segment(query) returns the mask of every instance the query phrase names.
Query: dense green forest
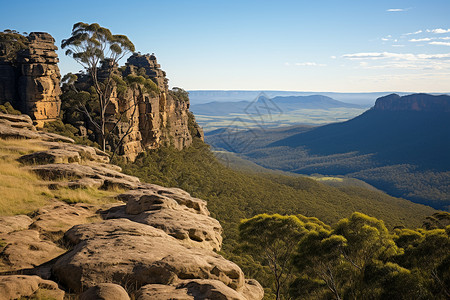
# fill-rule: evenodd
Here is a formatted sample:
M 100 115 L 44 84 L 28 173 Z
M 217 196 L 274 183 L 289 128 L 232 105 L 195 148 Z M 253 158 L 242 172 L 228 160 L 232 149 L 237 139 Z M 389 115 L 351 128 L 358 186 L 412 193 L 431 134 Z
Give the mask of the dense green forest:
M 346 122 L 331 124 L 314 128 L 302 126 L 260 130 L 236 131 L 225 129 L 207 133 L 207 141 L 217 150 L 222 149 L 240 154 L 244 158 L 266 168 L 305 174 L 344 175 L 362 180 L 394 196 L 406 198 L 415 202 L 427 204 L 439 209 L 447 209 L 450 204 L 450 192 L 448 183 L 450 179 L 449 167 L 450 163 L 450 122 L 449 114 L 444 112 L 386 111 L 370 110 L 360 116 Z
M 445 212 L 435 214 L 424 223 L 424 228 L 413 230 L 400 227 L 390 232 L 381 220 L 356 212 L 330 226 L 315 218 L 298 215 L 283 216 L 262 214 L 242 221 L 239 228 L 242 245 L 242 251 L 261 262 L 269 268 L 272 281 L 272 290 L 276 299 L 298 298 L 303 299 L 447 299 L 450 295 L 450 214 Z
M 274 174 L 260 174 L 236 171 L 221 164 L 210 150 L 209 146 L 197 138 L 191 147 L 180 151 L 170 148 L 153 149 L 141 154 L 134 163 L 118 162 L 126 173 L 138 176 L 144 181 L 167 186 L 179 187 L 189 192 L 194 196 L 208 201 L 208 207 L 213 217 L 218 219 L 224 228 L 224 242 L 222 254 L 239 264 L 247 275 L 255 278 L 262 283 L 269 298 L 276 294 L 270 267 L 256 256 L 252 256 L 239 241 L 239 225 L 241 220 L 263 213 L 289 215 L 301 215 L 318 218 L 329 224 L 333 224 L 357 211 L 382 219 L 390 230 L 396 227 L 418 228 L 424 219 L 436 212 L 432 208 L 412 203 L 406 200 L 391 197 L 383 193 L 359 187 L 331 187 L 306 177 Z

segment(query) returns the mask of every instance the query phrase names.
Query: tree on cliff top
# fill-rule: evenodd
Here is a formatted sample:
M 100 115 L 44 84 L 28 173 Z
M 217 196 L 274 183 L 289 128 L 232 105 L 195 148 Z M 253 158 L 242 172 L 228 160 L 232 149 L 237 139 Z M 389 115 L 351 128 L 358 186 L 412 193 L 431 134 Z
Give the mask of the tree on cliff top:
M 114 82 L 112 74 L 113 68 L 118 62 L 122 58 L 128 53 L 133 52 L 135 48 L 132 42 L 124 35 L 113 35 L 109 29 L 102 27 L 96 23 L 89 24 L 81 22 L 74 24 L 71 35 L 68 39 L 64 39 L 61 44 L 62 49 L 66 49 L 66 55 L 70 56 L 83 66 L 91 77 L 93 86 L 98 96 L 98 103 L 100 110 L 99 117 L 99 121 L 94 120 L 92 112 L 83 104 L 81 108 L 100 135 L 102 149 L 105 150 L 108 133 L 105 126 L 106 122 L 106 110 L 111 101 L 111 96 L 114 86 Z M 105 63 L 109 66 L 106 69 L 106 74 L 99 77 L 99 69 L 100 65 Z
M 28 39 L 25 36 L 14 30 L 7 29 L 0 33 L 0 59 L 12 63 L 14 63 L 17 57 L 17 53 L 21 50 L 27 48 Z

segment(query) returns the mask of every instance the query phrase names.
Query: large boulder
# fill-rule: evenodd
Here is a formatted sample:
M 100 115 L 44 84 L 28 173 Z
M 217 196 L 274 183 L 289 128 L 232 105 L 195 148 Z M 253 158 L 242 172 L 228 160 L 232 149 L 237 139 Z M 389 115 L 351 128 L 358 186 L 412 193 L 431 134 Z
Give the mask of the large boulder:
M 15 275 L 11 275 L 7 276 L 0 276 L 0 300 L 21 299 L 29 299 L 28 296 L 32 299 L 46 299 L 63 300 L 65 294 L 64 291 L 60 290 L 55 282 L 43 279 L 37 276 Z
M 115 219 L 102 222 L 75 226 L 66 233 L 66 237 L 75 245 L 74 249 L 58 259 L 53 267 L 53 273 L 62 283 L 72 290 L 79 291 L 102 282 L 116 282 L 134 287 L 138 287 L 148 284 L 164 284 L 169 285 L 180 280 L 191 278 L 219 280 L 231 288 L 238 291 L 244 288 L 244 275 L 238 266 L 212 251 L 188 247 L 159 229 L 146 225 L 137 223 L 124 219 Z
M 8 233 L 6 234 L 0 234 L 0 240 L 2 240 L 4 245 L 3 249 L 0 254 L 0 261 L 3 264 L 0 267 L 3 271 L 18 270 L 26 268 L 32 268 L 48 261 L 60 255 L 66 251 L 60 248 L 52 242 L 47 240 L 42 240 L 38 231 L 34 230 L 23 230 Z
M 80 295 L 80 300 L 131 300 L 124 288 L 119 285 L 111 283 L 102 283 L 97 285 L 90 288 Z
M 215 280 L 204 280 L 195 279 L 184 281 L 175 286 L 170 286 L 154 284 L 145 285 L 135 293 L 135 300 L 165 300 L 169 299 L 186 300 L 204 299 L 227 300 L 249 300 L 241 294 L 227 286 L 223 282 Z

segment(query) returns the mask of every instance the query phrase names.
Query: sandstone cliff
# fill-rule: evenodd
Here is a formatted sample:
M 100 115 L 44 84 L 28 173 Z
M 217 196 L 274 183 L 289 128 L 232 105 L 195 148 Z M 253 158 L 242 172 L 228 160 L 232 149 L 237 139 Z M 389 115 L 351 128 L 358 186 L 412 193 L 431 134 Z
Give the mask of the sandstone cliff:
M 414 94 L 401 97 L 397 94 L 393 94 L 378 98 L 376 101 L 374 108 L 375 110 L 386 111 L 414 111 L 437 112 L 450 112 L 450 96 L 446 95 L 434 95 L 419 93 L 421 94 Z
M 18 51 L 13 59 L 6 59 L 5 54 L 0 52 L 0 103 L 9 102 L 18 109 L 27 114 L 34 120 L 36 125 L 43 126 L 44 121 L 52 121 L 59 117 L 60 107 L 60 76 L 56 51 L 55 41 L 52 36 L 47 33 L 37 32 L 32 32 L 26 37 L 25 48 Z
M 191 145 L 194 137 L 203 138 L 203 132 L 195 121 L 193 114 L 189 112 L 189 99 L 187 93 L 181 89 L 175 88 L 169 91 L 167 75 L 160 67 L 154 55 L 147 54 L 143 55 L 136 53 L 129 57 L 125 66 L 110 66 L 105 62 L 99 70 L 99 77 L 107 77 L 110 71 L 114 80 L 114 86 L 111 93 L 111 102 L 107 108 L 107 129 L 114 134 L 109 141 L 110 149 L 113 149 L 118 140 L 122 139 L 117 153 L 133 161 L 137 155 L 146 150 L 170 145 L 180 150 Z M 76 74 L 76 80 L 72 85 L 63 85 L 63 98 L 65 102 L 68 97 L 69 106 L 64 114 L 64 121 L 72 124 L 81 128 L 85 128 L 95 133 L 94 128 L 83 115 L 79 115 L 78 119 L 70 119 L 74 105 L 70 102 L 77 95 L 73 93 L 73 86 L 77 91 L 88 92 L 91 85 L 89 76 L 82 74 Z M 63 101 L 63 110 L 66 110 L 66 106 Z
M 122 174 L 119 167 L 108 164 L 108 156 L 100 150 L 91 147 L 73 144 L 68 138 L 36 130 L 28 116 L 16 116 L 0 114 L 0 138 L 6 146 L 5 139 L 19 138 L 32 140 L 44 149 L 18 157 L 23 168 L 40 176 L 51 189 L 118 189 L 126 190 L 116 196 L 117 202 L 102 206 L 83 203 L 69 204 L 54 199 L 46 206 L 40 208 L 31 215 L 0 216 L 0 282 L 0 299 L 14 299 L 25 297 L 63 299 L 67 291 L 84 299 L 192 299 L 263 299 L 263 290 L 259 283 L 245 278 L 240 268 L 218 254 L 222 243 L 222 229 L 218 221 L 210 217 L 206 201 L 192 197 L 186 191 L 141 182 L 135 177 Z

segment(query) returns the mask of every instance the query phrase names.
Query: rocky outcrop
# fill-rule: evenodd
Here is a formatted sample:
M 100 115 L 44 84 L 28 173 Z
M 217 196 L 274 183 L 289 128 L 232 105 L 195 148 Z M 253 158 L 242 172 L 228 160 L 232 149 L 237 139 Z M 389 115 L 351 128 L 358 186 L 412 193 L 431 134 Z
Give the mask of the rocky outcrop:
M 15 275 L 10 275 L 8 276 L 0 276 L 0 300 L 21 299 L 48 299 L 63 300 L 65 292 L 60 289 L 56 283 L 48 280 L 44 280 L 37 276 Z
M 127 60 L 126 66 L 120 67 L 103 64 L 99 72 L 100 77 L 106 77 L 110 71 L 113 75 L 117 83 L 111 94 L 111 101 L 106 109 L 107 115 L 107 127 L 109 131 L 114 132 L 116 140 L 124 138 L 119 147 L 118 153 L 133 161 L 138 154 L 148 149 L 152 149 L 171 145 L 179 150 L 191 146 L 194 136 L 203 140 L 203 133 L 201 129 L 196 123 L 193 115 L 189 111 L 189 99 L 186 91 L 176 88 L 169 90 L 166 74 L 160 67 L 155 56 L 149 54 L 143 55 L 135 53 Z M 89 76 L 82 74 L 77 74 L 77 80 L 74 84 L 77 90 L 86 91 L 90 86 Z M 94 128 L 85 120 L 80 119 L 77 123 L 83 123 L 82 127 L 85 127 L 95 132 Z M 133 84 L 124 85 L 127 79 L 133 78 Z M 69 87 L 64 85 L 63 90 L 69 92 Z M 118 87 L 120 80 L 122 80 L 122 86 Z M 115 144 L 111 139 L 110 144 Z
M 129 300 L 130 298 L 124 288 L 119 285 L 110 283 L 103 283 L 92 287 L 87 290 L 80 296 L 80 300 L 94 300 L 92 299 L 101 300 Z
M 41 32 L 32 32 L 25 38 L 27 39 L 26 48 L 18 51 L 16 57 L 13 61 L 7 60 L 0 55 L 0 103 L 9 102 L 22 111 L 30 116 L 38 126 L 43 126 L 44 122 L 55 120 L 59 117 L 60 107 L 60 76 L 56 51 L 55 41 L 50 34 Z
M 446 95 L 415 94 L 405 96 L 401 97 L 397 94 L 392 94 L 387 96 L 381 97 L 377 99 L 373 110 L 384 111 L 413 111 L 436 112 L 450 112 L 450 96 Z
M 2 120 L 24 125 L 14 127 L 0 123 L 0 133 L 3 127 L 14 128 L 22 138 L 36 138 L 45 150 L 22 156 L 19 160 L 25 168 L 41 176 L 51 188 L 119 188 L 129 190 L 117 195 L 117 203 L 107 205 L 71 204 L 55 201 L 35 211 L 32 216 L 12 216 L 0 218 L 0 273 L 0 299 L 15 299 L 19 297 L 42 297 L 62 299 L 66 290 L 76 294 L 82 299 L 216 299 L 260 300 L 263 296 L 263 289 L 256 281 L 245 279 L 243 272 L 237 265 L 218 254 L 222 244 L 222 229 L 218 221 L 210 217 L 206 201 L 194 197 L 179 188 L 169 188 L 147 183 L 141 183 L 138 178 L 121 173 L 119 167 L 106 163 L 103 153 L 95 151 L 91 147 L 62 142 L 53 142 L 59 137 L 55 134 L 50 138 L 30 125 L 30 119 L 19 117 L 14 118 L 8 115 Z M 47 279 L 58 281 L 60 287 L 54 282 Z M 9 275 L 13 273 L 28 275 Z

